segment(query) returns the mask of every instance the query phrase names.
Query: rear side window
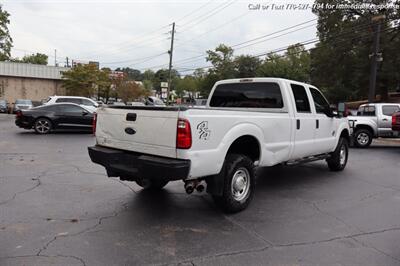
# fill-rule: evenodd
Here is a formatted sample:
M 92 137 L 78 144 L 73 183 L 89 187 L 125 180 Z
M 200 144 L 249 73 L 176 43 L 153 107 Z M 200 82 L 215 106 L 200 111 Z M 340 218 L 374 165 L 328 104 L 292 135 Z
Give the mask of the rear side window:
M 70 103 L 81 104 L 81 99 L 75 98 L 60 98 L 56 100 L 56 103 L 61 103 L 65 102 Z
M 88 100 L 84 99 L 82 99 L 82 104 L 88 106 L 94 106 L 96 105 L 92 102 Z
M 42 111 L 57 112 L 58 110 L 58 106 L 48 106 L 44 105 L 46 106 L 42 106 L 35 108 L 37 109 L 44 110 Z
M 298 113 L 309 113 L 311 112 L 309 100 L 307 95 L 305 87 L 300 85 L 295 84 L 291 84 L 292 91 L 294 96 L 296 105 L 296 109 Z
M 357 114 L 357 116 L 375 116 L 375 106 L 361 106 L 358 111 Z
M 384 115 L 388 116 L 392 116 L 394 113 L 399 111 L 400 109 L 398 106 L 394 105 L 386 105 L 382 107 L 382 111 Z
M 64 112 L 73 113 L 81 113 L 85 110 L 77 106 L 71 105 L 60 105 L 59 107 L 60 111 Z
M 229 107 L 252 108 L 282 108 L 284 106 L 280 87 L 277 83 L 267 82 L 261 83 L 243 83 L 221 84 L 216 87 L 212 96 L 210 104 L 211 107 Z

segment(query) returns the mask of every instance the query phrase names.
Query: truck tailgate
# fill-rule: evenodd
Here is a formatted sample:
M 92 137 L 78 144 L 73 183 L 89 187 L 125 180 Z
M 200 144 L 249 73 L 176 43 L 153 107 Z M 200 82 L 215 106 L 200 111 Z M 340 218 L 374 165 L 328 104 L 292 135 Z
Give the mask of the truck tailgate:
M 129 108 L 131 109 L 121 108 L 99 108 L 97 112 L 97 125 L 96 132 L 97 144 L 103 146 L 130 151 L 172 158 L 176 158 L 176 139 L 177 123 L 179 111 L 175 109 Z

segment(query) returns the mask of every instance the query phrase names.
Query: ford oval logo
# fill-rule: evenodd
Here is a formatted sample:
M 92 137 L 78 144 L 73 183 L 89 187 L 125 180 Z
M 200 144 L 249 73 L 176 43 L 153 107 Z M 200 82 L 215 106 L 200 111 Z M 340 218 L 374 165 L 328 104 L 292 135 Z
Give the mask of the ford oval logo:
M 136 132 L 133 128 L 127 127 L 129 128 L 125 128 L 125 132 L 130 135 L 132 135 L 136 133 Z

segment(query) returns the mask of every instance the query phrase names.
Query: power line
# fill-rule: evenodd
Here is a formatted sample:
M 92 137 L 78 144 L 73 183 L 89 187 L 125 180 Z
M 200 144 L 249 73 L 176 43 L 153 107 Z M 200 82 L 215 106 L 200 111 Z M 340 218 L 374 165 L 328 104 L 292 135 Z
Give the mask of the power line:
M 207 2 L 198 8 L 194 10 L 191 12 L 190 12 L 177 20 L 175 21 L 178 22 L 184 20 L 185 18 L 196 13 L 200 10 L 207 6 L 209 4 L 213 1 L 215 0 L 211 0 Z
M 288 27 L 271 33 L 254 38 L 247 41 L 232 45 L 229 47 L 235 47 L 252 42 L 270 36 L 292 29 L 311 22 L 316 20 L 318 19 L 313 19 Z M 176 61 L 176 63 L 179 62 L 185 62 L 191 59 L 196 59 L 207 55 L 208 54 L 204 53 L 201 55 L 192 57 Z M 294 31 L 290 32 L 292 33 L 296 31 Z M 297 31 L 300 30 L 302 29 L 298 29 Z
M 255 45 L 264 42 L 281 37 L 288 34 L 296 32 L 303 29 L 311 27 L 317 25 L 315 24 L 314 24 L 299 28 L 279 35 L 263 40 L 253 43 L 249 43 L 251 42 L 255 40 L 259 40 L 266 37 L 274 35 L 278 33 L 286 31 L 286 30 L 294 28 L 311 22 L 316 20 L 315 18 L 314 20 L 310 20 L 281 30 L 268 34 L 247 41 L 237 44 L 230 46 L 231 47 L 236 47 L 245 44 L 247 44 L 247 45 L 237 48 L 234 50 L 239 50 L 243 48 Z M 207 55 L 207 54 L 197 56 L 177 61 L 175 62 L 184 62 L 186 63 L 194 61 L 198 61 L 203 57 Z M 353 27 L 353 31 L 359 28 L 365 28 L 371 25 L 371 23 L 365 23 L 367 24 L 363 24 Z M 194 60 L 189 60 L 189 59 L 193 59 Z
M 256 55 L 251 56 L 251 57 L 256 58 L 268 55 L 274 54 L 288 50 L 289 46 L 290 47 L 294 45 L 290 45 L 283 48 L 279 48 L 271 51 Z M 354 37 L 349 39 L 345 39 L 332 43 L 330 43 L 330 45 L 334 45 L 348 41 L 351 41 L 357 39 L 364 39 L 370 37 L 370 33 L 368 33 L 363 35 Z M 278 57 L 278 58 L 283 57 L 290 55 L 294 55 L 299 53 L 313 50 L 322 48 L 325 45 L 321 45 L 323 46 L 308 48 L 310 49 L 301 50 L 297 52 L 288 54 L 285 54 Z M 319 38 L 317 38 L 308 40 L 296 44 L 307 45 L 315 43 L 322 43 L 317 39 Z M 199 69 L 203 69 L 212 68 L 214 66 L 210 65 L 208 66 L 200 67 L 189 69 L 187 69 L 180 72 L 187 72 Z M 384 30 L 380 32 L 384 32 L 397 27 L 389 27 Z M 341 36 L 335 36 L 331 38 L 334 39 Z M 266 59 L 267 61 L 272 59 Z M 335 46 L 338 47 L 343 47 L 341 46 Z M 349 32 L 346 34 L 350 34 Z
M 235 47 L 240 46 L 244 44 L 262 39 L 279 33 L 304 25 L 317 20 L 318 19 L 313 19 L 288 27 L 274 32 L 264 35 L 260 36 L 244 42 L 233 45 L 230 47 Z M 295 30 L 297 31 L 303 29 L 303 28 Z M 310 26 L 313 26 L 317 24 L 314 24 Z M 294 32 L 296 32 L 295 31 L 291 31 Z
M 141 58 L 131 59 L 121 61 L 107 62 L 102 62 L 101 64 L 111 65 L 114 64 L 131 63 L 133 63 L 144 60 L 149 59 L 157 58 L 158 57 L 162 55 L 167 54 L 167 52 L 163 52 L 163 53 L 153 55 Z
M 220 12 L 230 6 L 238 0 L 233 0 L 229 2 L 229 1 L 223 3 L 215 8 L 213 12 L 209 13 L 209 12 L 202 15 L 185 24 L 180 26 L 182 28 L 184 28 L 184 30 L 178 31 L 178 33 L 182 33 L 190 29 L 191 28 L 195 27 L 200 23 L 206 20 Z M 185 26 L 189 25 L 194 23 L 196 23 L 195 25 L 188 27 Z
M 187 43 L 199 38 L 200 37 L 220 29 L 228 25 L 233 22 L 242 18 L 246 16 L 251 13 L 248 11 L 245 12 L 238 16 L 225 23 L 218 25 L 220 26 L 215 27 L 211 30 L 205 32 L 201 34 L 197 35 L 193 38 L 189 40 L 185 41 L 185 43 Z M 183 43 L 182 44 L 175 46 L 177 47 L 179 47 L 185 44 Z
M 134 41 L 134 42 L 128 44 L 129 41 L 120 42 L 114 45 L 112 45 L 113 48 L 117 47 L 117 50 L 121 50 L 134 46 L 138 46 L 136 45 L 146 43 L 148 42 L 156 39 L 160 39 L 160 36 L 155 36 L 151 38 L 150 37 L 156 33 L 170 26 L 171 25 L 166 25 L 157 29 L 144 34 L 139 35 Z M 89 57 L 97 56 L 105 53 L 103 52 L 110 48 L 103 48 L 94 53 L 88 55 L 88 57 Z

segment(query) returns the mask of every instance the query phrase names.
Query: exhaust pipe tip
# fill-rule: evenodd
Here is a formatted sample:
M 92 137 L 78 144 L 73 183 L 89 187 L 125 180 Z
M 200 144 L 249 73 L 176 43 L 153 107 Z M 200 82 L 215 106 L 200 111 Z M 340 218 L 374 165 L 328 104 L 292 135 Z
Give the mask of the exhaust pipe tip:
M 196 187 L 197 192 L 199 192 L 200 193 L 204 191 L 204 185 L 200 184 Z
M 194 192 L 194 188 L 193 185 L 189 184 L 190 185 L 185 186 L 185 190 L 187 194 L 192 194 Z

